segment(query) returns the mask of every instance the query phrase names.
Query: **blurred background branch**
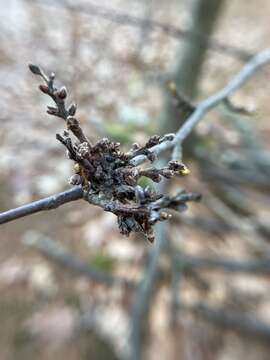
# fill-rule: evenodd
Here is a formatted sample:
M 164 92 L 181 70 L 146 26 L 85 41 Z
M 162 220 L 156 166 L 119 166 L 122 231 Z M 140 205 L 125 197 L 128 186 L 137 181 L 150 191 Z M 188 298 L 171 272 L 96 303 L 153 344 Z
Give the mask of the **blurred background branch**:
M 43 6 L 59 7 L 63 7 L 75 12 L 80 12 L 91 16 L 103 18 L 109 21 L 115 22 L 120 25 L 126 25 L 134 27 L 138 27 L 144 29 L 156 30 L 157 29 L 163 31 L 168 36 L 178 39 L 183 39 L 193 44 L 192 46 L 198 49 L 200 48 L 204 50 L 208 48 L 221 53 L 230 57 L 237 58 L 238 60 L 245 61 L 249 60 L 254 54 L 238 47 L 227 44 L 225 44 L 213 39 L 209 39 L 210 37 L 206 31 L 201 31 L 201 27 L 194 27 L 190 30 L 183 29 L 167 24 L 162 23 L 158 21 L 147 18 L 141 18 L 121 11 L 117 11 L 112 8 L 106 7 L 92 3 L 78 4 L 75 6 L 70 2 L 61 0 L 56 3 L 49 0 L 42 1 L 36 0 L 30 0 L 34 3 L 38 3 Z M 201 10 L 195 10 L 193 14 L 200 15 L 196 18 L 207 22 L 211 16 L 208 16 L 212 11 L 215 12 L 217 8 L 221 6 L 222 1 L 216 2 L 212 2 L 212 8 L 207 6 L 210 12 L 206 12 L 203 8 L 202 4 L 198 6 L 199 1 L 194 3 L 195 7 L 201 7 Z

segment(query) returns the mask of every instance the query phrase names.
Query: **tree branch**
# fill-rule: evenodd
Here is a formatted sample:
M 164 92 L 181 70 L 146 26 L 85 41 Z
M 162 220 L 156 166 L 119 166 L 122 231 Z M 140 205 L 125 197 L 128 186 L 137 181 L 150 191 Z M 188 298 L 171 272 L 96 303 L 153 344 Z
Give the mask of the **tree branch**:
M 266 64 L 270 61 L 270 49 L 266 49 L 257 55 L 253 57 L 227 85 L 221 90 L 215 94 L 205 100 L 201 102 L 195 111 L 187 120 L 181 128 L 177 133 L 174 142 L 182 142 L 190 133 L 193 129 L 198 123 L 205 114 L 218 105 L 243 85 L 258 69 Z
M 182 254 L 178 256 L 179 262 L 179 266 L 180 268 L 184 267 L 184 270 L 187 271 L 190 269 L 194 270 L 213 269 L 220 269 L 226 272 L 240 272 L 245 273 L 260 274 L 265 275 L 270 274 L 270 261 L 268 257 L 267 259 L 249 260 L 241 261 L 219 256 L 205 257 L 201 257 L 191 256 L 186 254 Z
M 42 211 L 55 209 L 64 204 L 73 201 L 83 198 L 83 191 L 81 187 L 75 187 L 71 189 L 51 196 L 19 207 L 14 209 L 9 210 L 0 214 L 0 225 L 17 219 L 22 217 L 36 213 Z
M 181 305 L 183 310 L 189 311 L 210 322 L 215 325 L 228 330 L 233 330 L 243 335 L 251 337 L 252 339 L 259 340 L 267 341 L 269 344 L 270 336 L 270 324 L 263 322 L 252 316 L 245 315 L 238 312 L 220 308 L 213 307 L 202 303 L 190 305 Z
M 200 103 L 192 114 L 178 131 L 173 141 L 165 141 L 149 149 L 154 155 L 158 155 L 163 152 L 181 144 L 203 117 L 206 113 L 218 105 L 244 84 L 257 70 L 270 61 L 270 49 L 266 49 L 251 59 L 229 83 L 221 90 Z M 0 224 L 2 224 L 40 211 L 54 209 L 68 202 L 83 198 L 83 192 L 81 188 L 77 187 L 41 200 L 10 210 L 0 214 Z M 147 160 L 147 156 L 143 155 L 138 155 L 129 162 L 136 166 Z
M 175 138 L 172 143 L 166 142 L 157 145 L 150 150 L 158 155 L 162 152 L 178 146 L 178 150 L 184 140 L 208 111 L 215 107 L 235 91 L 260 67 L 270 61 L 270 48 L 256 56 L 220 91 L 199 104 L 194 112 L 188 118 L 182 127 L 178 131 Z M 150 304 L 152 294 L 155 284 L 159 267 L 159 258 L 166 241 L 163 224 L 159 224 L 160 226 L 157 239 L 156 246 L 151 254 L 150 263 L 146 269 L 142 280 L 137 291 L 131 319 L 130 347 L 131 353 L 131 359 L 141 359 L 141 337 L 146 313 Z M 228 269 L 240 269 L 244 271 L 249 270 L 249 266 L 241 264 L 231 264 L 226 263 Z M 134 166 L 145 161 L 146 157 L 141 155 L 133 159 Z M 253 265 L 250 268 L 259 270 L 261 268 Z M 183 263 L 181 263 L 181 267 L 185 267 L 185 258 Z M 212 261 L 208 261 L 209 266 Z M 215 261 L 215 266 L 219 263 Z
M 260 68 L 266 64 L 270 61 L 270 49 L 266 49 L 257 55 L 252 58 L 232 79 L 224 88 L 219 91 L 197 105 L 196 109 L 187 119 L 181 128 L 177 132 L 175 138 L 172 142 L 165 142 L 161 144 L 154 146 L 151 150 L 155 155 L 159 155 L 161 153 L 174 147 L 178 144 L 183 142 L 203 117 L 208 112 L 217 106 L 221 103 L 238 89 Z M 138 165 L 145 161 L 146 158 L 143 154 L 133 159 L 134 165 Z

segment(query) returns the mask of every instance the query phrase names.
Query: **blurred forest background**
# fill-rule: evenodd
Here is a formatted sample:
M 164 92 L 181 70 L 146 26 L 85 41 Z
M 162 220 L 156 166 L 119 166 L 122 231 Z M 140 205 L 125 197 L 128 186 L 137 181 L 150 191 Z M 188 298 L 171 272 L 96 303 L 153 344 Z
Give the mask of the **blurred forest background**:
M 136 308 L 140 294 L 137 285 L 147 274 L 148 264 L 156 246 L 147 242 L 143 236 L 120 236 L 114 216 L 82 201 L 71 203 L 56 210 L 41 213 L 0 226 L 0 359 L 127 359 L 242 360 L 269 359 L 270 329 L 270 247 L 269 196 L 270 156 L 269 147 L 270 125 L 269 121 L 270 67 L 265 66 L 228 101 L 206 115 L 194 132 L 183 144 L 183 161 L 191 170 L 190 176 L 170 181 L 168 192 L 175 192 L 178 188 L 202 192 L 202 203 L 191 204 L 185 214 L 175 214 L 162 232 L 168 243 L 159 258 L 159 268 L 143 306 L 142 317 L 136 319 Z M 166 88 L 167 80 L 173 80 L 180 91 L 191 99 L 194 104 L 221 89 L 251 57 L 269 45 L 270 31 L 269 22 L 270 2 L 266 0 L 146 0 L 60 1 L 0 0 L 0 212 L 67 189 L 72 166 L 54 135 L 63 129 L 62 120 L 46 115 L 47 99 L 37 90 L 37 82 L 26 66 L 31 62 L 56 73 L 58 82 L 67 86 L 70 96 L 78 105 L 78 117 L 90 138 L 94 140 L 106 136 L 126 146 L 134 142 L 144 143 L 150 135 L 177 131 L 185 117 Z M 106 281 L 97 281 L 93 269 L 99 270 Z M 130 329 L 140 327 L 138 342 Z M 128 279 L 128 285 L 114 279 Z

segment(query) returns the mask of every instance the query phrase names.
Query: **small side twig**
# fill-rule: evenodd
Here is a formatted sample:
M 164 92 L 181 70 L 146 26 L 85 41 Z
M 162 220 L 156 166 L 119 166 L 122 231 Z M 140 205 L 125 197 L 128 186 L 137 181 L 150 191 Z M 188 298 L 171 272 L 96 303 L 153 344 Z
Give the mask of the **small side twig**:
M 220 256 L 197 257 L 186 254 L 181 253 L 178 257 L 179 261 L 178 265 L 181 269 L 184 266 L 185 271 L 194 270 L 198 270 L 219 269 L 226 272 L 232 272 L 249 273 L 259 275 L 266 275 L 270 274 L 270 259 L 244 260 L 235 260 Z
M 262 321 L 252 316 L 245 315 L 238 312 L 226 309 L 218 308 L 202 303 L 198 303 L 191 305 L 186 305 L 182 304 L 181 310 L 185 310 L 193 313 L 199 317 L 206 320 L 215 325 L 224 329 L 231 330 L 235 331 L 245 336 L 248 336 L 254 339 L 259 340 L 266 341 L 269 345 L 270 335 L 270 324 Z
M 219 91 L 203 101 L 197 105 L 195 111 L 187 119 L 181 128 L 178 130 L 174 139 L 172 142 L 165 142 L 154 147 L 150 150 L 157 156 L 163 152 L 174 148 L 177 144 L 181 144 L 205 115 L 208 112 L 217 106 L 221 103 L 243 85 L 258 69 L 270 62 L 270 49 L 266 49 L 255 56 L 240 70 L 224 88 Z M 145 161 L 145 156 L 142 155 L 133 160 L 134 165 L 138 165 Z

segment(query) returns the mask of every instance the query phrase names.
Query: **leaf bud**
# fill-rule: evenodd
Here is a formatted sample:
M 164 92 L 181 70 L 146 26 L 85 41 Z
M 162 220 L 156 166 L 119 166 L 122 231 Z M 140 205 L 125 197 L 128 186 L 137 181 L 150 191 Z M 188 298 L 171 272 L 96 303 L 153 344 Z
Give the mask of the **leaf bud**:
M 29 64 L 29 68 L 32 73 L 36 75 L 41 75 L 41 71 L 39 67 L 38 66 L 33 64 Z
M 40 85 L 39 84 L 39 88 L 43 93 L 48 94 L 49 92 L 49 87 L 46 85 L 42 85 L 44 84 Z
M 77 105 L 73 103 L 74 104 L 71 104 L 68 108 L 68 113 L 70 116 L 74 116 L 76 112 L 77 108 Z
M 62 87 L 58 92 L 57 90 L 57 95 L 60 99 L 64 100 L 67 96 L 67 92 L 66 87 Z

